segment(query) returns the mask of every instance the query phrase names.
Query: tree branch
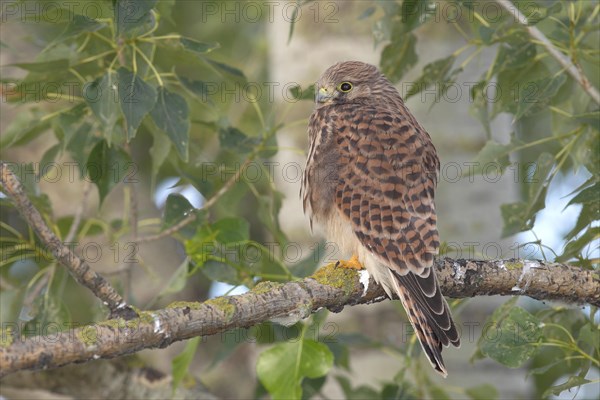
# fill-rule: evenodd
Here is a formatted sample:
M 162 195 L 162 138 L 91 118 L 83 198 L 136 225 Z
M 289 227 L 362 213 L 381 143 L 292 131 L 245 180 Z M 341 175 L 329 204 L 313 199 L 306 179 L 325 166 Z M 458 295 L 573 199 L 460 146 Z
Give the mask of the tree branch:
M 580 68 L 567 57 L 559 51 L 541 31 L 535 26 L 529 25 L 529 21 L 511 1 L 507 0 L 496 0 L 498 4 L 510 13 L 520 24 L 524 25 L 530 36 L 539 41 L 542 46 L 545 47 L 548 52 L 569 74 L 576 81 L 580 84 L 586 93 L 598 104 L 600 104 L 600 92 L 592 85 L 587 77 L 582 72 Z
M 4 191 L 12 200 L 17 209 L 36 233 L 41 242 L 47 247 L 61 264 L 65 266 L 78 283 L 88 288 L 92 293 L 109 307 L 112 316 L 119 316 L 127 319 L 137 317 L 135 311 L 125 303 L 120 294 L 101 276 L 91 269 L 89 265 L 75 254 L 66 246 L 59 239 L 48 226 L 39 212 L 33 205 L 25 193 L 21 184 L 8 165 L 0 160 L 0 181 Z
M 111 358 L 133 353 L 148 348 L 163 348 L 174 342 L 197 336 L 212 335 L 235 328 L 246 328 L 270 320 L 291 324 L 324 307 L 336 312 L 342 310 L 344 306 L 377 302 L 386 299 L 383 289 L 370 278 L 367 272 L 335 267 L 331 263 L 310 277 L 295 282 L 281 283 L 263 282 L 247 293 L 239 296 L 221 297 L 201 303 L 191 302 L 176 302 L 162 310 L 141 312 L 139 317 L 131 320 L 115 319 L 44 335 L 22 338 L 17 324 L 5 324 L 0 341 L 0 377 L 22 369 L 44 369 L 101 358 Z M 597 272 L 561 264 L 524 260 L 504 260 L 488 261 L 454 260 L 446 258 L 436 260 L 436 270 L 442 291 L 451 297 L 461 298 L 482 295 L 526 295 L 539 300 L 559 300 L 600 306 L 600 279 Z

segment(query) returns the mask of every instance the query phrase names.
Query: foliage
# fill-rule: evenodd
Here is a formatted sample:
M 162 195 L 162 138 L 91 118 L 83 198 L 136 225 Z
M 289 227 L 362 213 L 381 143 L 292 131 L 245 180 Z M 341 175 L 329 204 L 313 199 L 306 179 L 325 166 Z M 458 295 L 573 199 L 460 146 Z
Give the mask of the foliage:
M 184 246 L 187 258 L 174 270 L 155 301 L 181 292 L 196 277 L 252 288 L 260 280 L 288 280 L 308 274 L 323 253 L 322 245 L 296 267 L 287 266 L 283 250 L 289 243 L 278 222 L 282 199 L 264 162 L 277 153 L 276 133 L 290 124 L 280 107 L 263 114 L 272 105 L 265 96 L 241 102 L 223 89 L 247 84 L 242 58 L 236 59 L 232 40 L 246 41 L 235 49 L 258 49 L 250 37 L 265 25 L 241 26 L 235 33 L 225 24 L 206 22 L 206 30 L 188 32 L 176 23 L 174 13 L 184 14 L 189 5 L 166 1 L 94 1 L 101 13 L 94 19 L 84 14 L 85 2 L 60 2 L 60 20 L 45 20 L 47 14 L 31 15 L 23 30 L 43 47 L 34 59 L 11 65 L 26 73 L 23 78 L 2 77 L 5 98 L 20 110 L 0 138 L 3 154 L 51 135 L 53 143 L 36 167 L 28 161 L 16 167 L 35 205 L 60 237 L 82 242 L 103 237 L 124 272 L 121 290 L 128 290 L 131 267 L 140 263 L 149 279 L 157 280 L 155 271 L 137 253 L 138 228 L 168 233 Z M 501 206 L 504 237 L 532 229 L 537 213 L 544 208 L 549 184 L 561 173 L 583 169 L 590 178 L 570 195 L 569 206 L 581 206 L 575 227 L 565 235 L 565 248 L 557 249 L 555 259 L 597 269 L 597 242 L 599 235 L 600 146 L 598 106 L 581 87 L 507 12 L 492 20 L 485 14 L 485 3 L 461 1 L 453 3 L 463 16 L 448 21 L 442 29 L 458 30 L 466 44 L 438 60 L 429 60 L 405 96 L 410 98 L 433 86 L 441 97 L 481 53 L 492 52 L 491 61 L 470 91 L 471 113 L 480 123 L 487 141 L 476 158 L 479 173 L 487 163 L 494 163 L 503 171 L 512 166 L 529 178 L 521 183 L 521 201 Z M 247 331 L 265 349 L 258 358 L 256 397 L 269 394 L 274 398 L 307 398 L 319 394 L 327 379 L 333 378 L 347 398 L 451 398 L 444 387 L 435 383 L 422 366 L 414 344 L 401 349 L 358 334 L 340 334 L 328 341 L 326 311 L 292 327 L 266 323 Z M 509 368 L 524 367 L 533 378 L 538 396 L 546 397 L 590 382 L 585 376 L 591 367 L 600 367 L 596 308 L 590 307 L 589 314 L 556 307 L 517 307 L 515 298 L 496 310 L 487 321 L 499 338 L 482 335 L 474 359 L 489 358 Z M 2 321 L 22 321 L 30 328 L 47 321 L 84 323 L 102 317 L 101 312 L 20 222 L 0 221 Z M 423 57 L 420 47 L 442 1 L 364 2 L 362 16 L 352 24 L 373 24 L 373 36 L 381 51 L 380 68 L 394 83 L 401 80 Z M 517 2 L 523 12 L 596 86 L 600 86 L 597 34 L 598 5 L 594 2 Z M 62 158 L 73 160 L 78 184 L 92 183 L 99 193 L 100 205 L 96 213 L 78 222 L 74 215 L 55 218 L 52 205 L 38 185 L 41 176 L 50 179 L 53 163 Z M 350 349 L 358 346 L 382 349 L 404 360 L 393 381 L 377 382 L 377 386 L 355 385 L 343 374 L 350 370 Z M 137 219 L 136 192 L 152 198 L 158 181 L 177 175 L 176 187 L 194 187 L 203 197 L 201 209 L 195 208 L 183 194 L 170 194 L 162 218 Z M 184 380 L 200 340 L 192 340 L 173 362 L 174 388 Z M 507 144 L 493 139 L 492 120 L 508 113 L 515 127 Z M 496 398 L 498 394 L 492 383 L 460 389 L 459 396 Z M 314 88 L 293 87 L 290 94 L 294 100 L 311 100 Z M 215 363 L 230 355 L 239 342 L 223 344 Z M 121 218 L 102 211 L 110 201 L 119 204 Z M 37 87 L 70 88 L 68 96 L 55 90 L 30 90 Z M 243 172 L 251 166 L 259 168 L 259 179 Z M 292 44 L 295 33 L 293 21 L 288 36 Z M 0 198 L 2 208 L 11 209 L 6 199 Z M 257 79 L 265 79 L 266 71 L 260 70 Z M 315 4 L 298 2 L 304 9 Z M 486 90 L 496 88 L 493 98 Z M 276 247 L 265 245 L 267 237 Z

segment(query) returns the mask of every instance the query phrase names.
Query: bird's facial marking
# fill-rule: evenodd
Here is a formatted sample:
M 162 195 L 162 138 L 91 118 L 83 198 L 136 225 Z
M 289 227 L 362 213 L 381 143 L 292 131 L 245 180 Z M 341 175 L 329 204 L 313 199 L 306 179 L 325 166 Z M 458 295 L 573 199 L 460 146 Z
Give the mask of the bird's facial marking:
M 362 83 L 356 79 L 352 80 L 344 77 L 342 80 L 332 80 L 328 79 L 321 82 L 317 85 L 318 89 L 315 98 L 316 103 L 323 105 L 334 103 L 346 103 L 351 102 L 358 98 L 365 98 L 369 96 L 370 90 L 367 85 Z

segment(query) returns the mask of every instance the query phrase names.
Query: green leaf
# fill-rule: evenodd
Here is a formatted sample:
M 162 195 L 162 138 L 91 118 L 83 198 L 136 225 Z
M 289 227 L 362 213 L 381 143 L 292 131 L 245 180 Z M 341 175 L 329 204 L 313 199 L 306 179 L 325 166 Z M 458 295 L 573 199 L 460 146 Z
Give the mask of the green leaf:
M 435 385 L 430 384 L 427 389 L 430 394 L 432 399 L 441 400 L 451 400 L 451 398 L 446 391 L 444 391 L 442 387 Z
M 140 77 L 122 67 L 118 71 L 118 90 L 121 108 L 127 122 L 127 142 L 134 138 L 137 130 L 142 120 L 155 106 L 157 99 L 156 89 L 144 82 Z
M 524 202 L 516 202 L 518 203 L 501 204 L 501 214 L 503 222 L 503 227 L 501 237 L 504 238 L 514 234 L 532 229 L 534 221 L 526 218 L 528 204 Z
M 180 265 L 175 271 L 169 280 L 166 286 L 162 289 L 158 295 L 158 299 L 166 295 L 180 292 L 185 286 L 187 282 L 188 274 L 188 268 L 190 260 L 187 256 Z
M 260 138 L 254 137 L 248 137 L 245 133 L 234 127 L 228 127 L 219 129 L 219 140 L 222 147 L 232 151 L 239 155 L 240 154 L 247 154 L 253 151 L 260 142 Z
M 491 400 L 498 399 L 498 391 L 493 385 L 489 384 L 480 385 L 465 389 L 465 393 L 473 400 Z
M 494 34 L 496 33 L 496 30 L 490 27 L 488 27 L 481 25 L 478 30 L 479 37 L 481 38 L 485 45 L 491 45 L 493 41 Z
M 208 225 L 198 228 L 193 238 L 185 241 L 186 254 L 190 255 L 194 263 L 209 279 L 237 285 L 242 284 L 238 271 L 244 259 L 245 244 L 249 241 L 250 231 L 249 224 L 244 218 L 231 218 L 224 218 L 209 226 Z
M 87 32 L 95 32 L 101 29 L 107 25 L 105 24 L 89 18 L 86 16 L 78 14 L 71 15 L 70 23 L 65 27 L 65 29 L 55 41 L 64 40 L 73 37 L 77 36 L 82 33 Z
M 70 59 L 55 59 L 53 60 L 43 61 L 27 63 L 18 63 L 10 64 L 10 66 L 15 66 L 20 68 L 31 72 L 44 73 L 62 71 L 67 71 L 70 67 Z
M 286 268 L 273 246 L 267 247 L 255 241 L 248 241 L 239 244 L 235 261 L 239 264 L 251 271 L 253 275 L 270 275 L 269 281 L 289 281 L 289 274 Z M 280 278 L 276 277 L 277 274 Z
M 492 74 L 496 74 L 502 71 L 510 69 L 517 69 L 528 65 L 537 53 L 535 44 L 532 43 L 527 33 L 521 30 L 515 30 L 510 34 L 501 38 L 501 40 L 505 42 L 500 46 L 493 68 Z
M 581 204 L 598 203 L 600 200 L 600 182 L 583 190 L 571 199 L 565 208 L 573 204 Z
M 156 185 L 156 179 L 158 175 L 160 169 L 167 157 L 170 151 L 171 147 L 171 143 L 169 138 L 164 134 L 156 129 L 150 129 L 153 139 L 153 143 L 151 148 L 150 146 L 149 153 L 152 161 L 151 176 L 151 189 L 153 192 Z
M 371 399 L 375 399 L 379 398 L 379 393 L 370 387 L 364 385 L 354 388 L 352 387 L 348 378 L 341 376 L 336 376 L 336 380 L 337 380 L 344 393 L 344 398 L 347 400 L 356 400 Z
M 436 9 L 435 11 L 436 6 L 434 2 L 430 0 L 404 0 L 399 10 L 401 24 L 397 24 L 400 29 L 405 33 L 415 29 L 427 21 L 433 15 L 435 15 Z
M 190 38 L 182 37 L 179 40 L 179 42 L 183 47 L 186 50 L 196 54 L 205 54 L 210 52 L 220 47 L 220 44 L 215 42 L 211 43 L 207 43 L 201 42 Z
M 176 24 L 173 19 L 172 16 L 172 10 L 175 5 L 175 0 L 161 0 L 161 1 L 157 3 L 156 8 L 158 12 L 161 17 L 161 19 L 165 19 L 170 23 L 174 25 Z
M 581 124 L 585 124 L 590 126 L 597 131 L 600 131 L 600 110 L 596 111 L 592 111 L 592 112 L 575 115 L 571 117 Z
M 333 364 L 333 356 L 326 345 L 312 340 L 297 340 L 299 341 L 280 343 L 263 352 L 259 356 L 256 369 L 259 379 L 274 399 L 301 399 L 302 393 L 301 385 L 304 378 L 316 378 L 326 375 Z
M 213 260 L 204 261 L 201 272 L 211 281 L 223 282 L 232 285 L 241 285 L 242 283 L 237 269 L 226 263 Z M 222 248 L 225 246 L 220 246 L 215 249 L 229 253 L 237 251 L 237 248 Z
M 265 227 L 273 236 L 276 241 L 281 244 L 285 244 L 287 240 L 284 233 L 282 231 L 279 222 L 278 216 L 281 209 L 283 198 L 283 194 L 274 190 L 271 195 L 262 195 L 257 198 L 259 207 L 256 214 Z M 301 252 L 297 253 L 299 257 Z
M 494 140 L 488 140 L 480 151 L 474 161 L 474 168 L 469 168 L 468 173 L 470 175 L 480 174 L 487 170 L 488 167 L 492 164 L 503 172 L 506 167 L 510 165 L 510 161 L 508 156 L 515 146 L 511 144 L 504 145 L 499 143 Z
M 369 6 L 371 7 L 366 8 L 357 19 L 360 20 L 366 19 L 368 18 L 375 13 L 376 9 L 374 6 Z
M 540 154 L 535 163 L 535 169 L 529 184 L 527 200 L 528 204 L 526 218 L 532 218 L 534 214 L 545 207 L 545 198 L 549 182 L 548 181 L 549 177 L 554 165 L 554 155 L 545 152 Z
M 399 81 L 410 68 L 415 65 L 418 59 L 415 49 L 416 47 L 416 36 L 411 33 L 403 35 L 399 37 L 395 37 L 393 41 L 384 48 L 380 60 L 380 66 L 382 71 L 390 81 L 395 82 Z
M 66 112 L 60 114 L 54 121 L 53 125 L 55 133 L 61 144 L 62 150 L 66 150 L 71 141 L 77 133 L 82 124 L 82 119 L 88 109 L 87 105 L 84 103 L 80 103 Z M 85 135 L 90 133 L 88 132 L 80 132 Z
M 600 201 L 598 202 L 592 202 L 583 204 L 583 206 L 578 217 L 575 225 L 570 232 L 565 235 L 565 240 L 570 240 L 574 238 L 580 231 L 594 221 L 600 220 Z
M 166 133 L 178 152 L 184 162 L 188 162 L 189 134 L 190 125 L 188 104 L 184 98 L 178 94 L 170 92 L 164 87 L 159 87 L 156 103 L 150 114 L 157 126 Z
M 551 387 L 544 393 L 542 397 L 546 398 L 551 395 L 558 396 L 562 392 L 569 389 L 583 385 L 590 382 L 590 381 L 582 377 L 576 375 L 568 378 L 568 380 L 562 384 Z
M 581 139 L 583 139 L 581 143 L 573 152 L 573 156 L 582 161 L 583 165 L 595 176 L 600 176 L 600 151 L 596 150 L 600 148 L 600 135 L 598 131 L 590 129 L 586 135 Z
M 49 177 L 45 180 L 50 183 L 56 179 L 60 179 L 60 166 L 53 165 L 56 158 L 61 151 L 61 144 L 57 143 L 45 152 L 40 162 L 39 169 L 39 178 Z M 57 174 L 57 169 L 58 168 L 58 176 Z
M 541 337 L 540 321 L 534 316 L 525 310 L 519 307 L 511 307 L 507 310 L 504 306 L 495 311 L 491 317 L 486 323 L 486 328 L 482 334 L 479 346 L 482 354 L 510 368 L 517 368 L 521 366 L 533 356 L 537 351 L 537 343 Z
M 198 345 L 200 342 L 201 337 L 198 336 L 188 340 L 184 349 L 180 354 L 173 358 L 172 365 L 172 374 L 173 380 L 172 385 L 174 394 L 178 387 L 181 382 L 188 373 L 190 365 L 196 353 Z
M 212 225 L 213 229 L 216 233 L 216 239 L 221 243 L 234 243 L 248 241 L 250 237 L 250 224 L 243 218 L 232 217 L 228 218 L 223 218 Z
M 524 1 L 515 1 L 514 4 L 525 16 L 530 26 L 536 24 L 552 15 L 560 12 L 562 8 L 561 1 L 538 1 L 534 2 Z
M 162 230 L 166 229 L 175 225 L 184 219 L 189 215 L 195 211 L 195 209 L 187 199 L 182 195 L 178 193 L 171 193 L 167 197 L 163 219 Z
M 600 343 L 598 339 L 600 338 L 600 326 L 599 326 L 590 322 L 584 325 L 579 331 L 577 337 L 577 343 L 580 349 L 591 354 L 593 353 L 594 349 L 600 349 Z
M 575 240 L 571 240 L 566 244 L 562 254 L 558 257 L 556 261 L 561 262 L 565 262 L 575 257 L 586 257 L 582 252 L 587 245 L 596 241 L 600 238 L 600 227 L 591 227 L 586 230 L 584 234 L 583 234 Z
M 215 246 L 214 243 L 214 234 L 213 236 L 206 225 L 197 230 L 196 234 L 191 239 L 185 240 L 184 244 L 186 253 L 191 259 L 194 264 L 195 268 L 193 272 L 197 269 L 203 267 L 214 251 Z
M 318 378 L 305 378 L 302 382 L 301 388 L 302 392 L 302 400 L 306 400 L 310 399 L 319 394 L 325 383 L 327 378 L 326 375 Z
M 48 129 L 50 126 L 50 119 L 43 120 L 44 113 L 36 108 L 31 110 L 25 110 L 18 113 L 16 115 L 8 127 L 4 130 L 0 136 L 0 148 L 5 149 L 29 140 Z
M 436 84 L 438 99 L 447 89 L 449 84 L 453 83 L 456 75 L 458 74 L 459 70 L 455 70 L 451 72 L 451 68 L 455 61 L 456 57 L 451 55 L 449 57 L 435 61 L 426 65 L 423 70 L 423 74 L 419 77 L 409 89 L 406 95 L 407 99 L 412 96 L 421 92 L 433 84 Z
M 88 159 L 90 152 L 94 145 L 102 140 L 93 134 L 92 125 L 84 121 L 74 133 L 66 145 L 66 149 L 77 164 L 79 166 L 80 178 L 83 179 L 85 175 L 85 169 L 84 167 Z
M 124 34 L 139 33 L 138 30 L 153 22 L 154 18 L 151 13 L 152 8 L 156 5 L 156 0 L 116 0 L 114 11 L 115 13 L 114 17 L 116 28 L 116 35 L 119 36 Z
M 503 220 L 503 226 L 502 237 L 506 237 L 519 232 L 532 229 L 535 222 L 535 216 L 537 212 L 545 207 L 545 199 L 548 186 L 548 179 L 553 168 L 554 164 L 554 156 L 548 153 L 541 153 L 534 165 L 533 175 L 528 183 L 527 199 L 523 202 L 519 202 L 501 205 L 501 212 Z
M 561 87 L 565 83 L 567 79 L 565 74 L 561 74 L 551 77 L 547 77 L 534 81 L 522 86 L 519 91 L 519 94 L 516 113 L 514 117 L 516 119 L 533 114 L 545 108 L 550 103 Z
M 245 80 L 246 78 L 243 72 L 239 69 L 224 63 L 219 62 L 209 59 L 204 60 L 216 70 L 221 73 L 224 73 L 231 76 L 235 78 L 243 79 Z
M 487 137 L 491 138 L 491 129 L 490 122 L 491 124 L 489 109 L 489 100 L 484 91 L 488 84 L 487 80 L 483 79 L 471 88 L 471 95 L 472 103 L 469 109 L 469 113 L 474 117 L 478 119 L 485 129 Z
M 297 86 L 291 87 L 289 90 L 291 95 L 294 100 L 309 100 L 314 101 L 315 95 L 315 85 L 313 84 L 307 87 L 308 88 L 302 89 L 299 85 Z
M 119 103 L 119 93 L 117 89 L 117 78 L 116 74 L 107 71 L 102 77 L 97 79 L 89 85 L 85 86 L 82 95 L 94 114 L 99 120 L 101 124 L 105 139 L 110 143 L 112 138 L 112 133 L 117 120 L 120 116 Z
M 290 21 L 290 28 L 289 28 L 287 44 L 289 45 L 291 42 L 296 22 L 298 19 L 298 11 L 299 11 L 302 4 L 298 2 L 294 7 Z M 305 0 L 303 4 L 307 4 L 312 2 L 315 0 Z
M 115 147 L 116 146 L 109 147 L 106 141 L 102 139 L 92 150 L 86 164 L 86 171 L 88 177 L 98 188 L 101 204 L 111 190 L 126 178 L 132 163 L 129 155 L 122 150 Z
M 177 78 L 181 83 L 183 87 L 202 102 L 211 104 L 214 104 L 212 100 L 209 97 L 209 86 L 206 82 L 202 81 L 189 79 L 177 73 Z
M 327 242 L 322 240 L 308 248 L 313 248 L 310 254 L 300 261 L 294 264 L 291 268 L 292 273 L 297 277 L 304 278 L 312 274 L 317 268 L 321 263 L 321 259 L 323 255 L 327 254 Z

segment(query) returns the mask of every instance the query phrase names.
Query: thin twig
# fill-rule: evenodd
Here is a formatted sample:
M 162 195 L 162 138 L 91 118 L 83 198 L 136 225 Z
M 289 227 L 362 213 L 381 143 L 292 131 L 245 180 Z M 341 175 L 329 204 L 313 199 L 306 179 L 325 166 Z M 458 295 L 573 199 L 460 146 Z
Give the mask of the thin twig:
M 75 212 L 73 221 L 67 234 L 63 242 L 69 244 L 74 240 L 80 225 L 87 200 L 92 187 L 91 182 L 84 179 L 82 196 L 81 200 Z M 26 309 L 32 307 L 33 303 L 38 297 L 42 291 L 47 286 L 50 275 L 47 270 L 46 272 L 27 295 L 23 302 L 22 308 Z
M 231 176 L 219 190 L 209 199 L 204 203 L 201 209 L 209 209 L 230 189 L 232 185 L 238 181 L 241 173 L 246 166 L 251 162 L 253 158 L 249 156 L 233 176 Z M 177 232 L 184 227 L 196 220 L 196 214 L 192 213 L 179 222 L 175 225 L 158 234 L 139 238 L 134 241 L 137 243 L 145 243 L 165 238 Z
M 33 205 L 25 193 L 21 184 L 6 162 L 0 161 L 0 181 L 3 190 L 12 200 L 16 208 L 34 231 L 40 240 L 52 253 L 57 260 L 68 269 L 77 282 L 86 287 L 110 309 L 112 316 L 120 316 L 126 319 L 133 318 L 137 316 L 134 310 L 124 302 L 120 294 L 101 276 L 91 269 L 89 265 L 64 245 L 48 226 L 39 212 Z
M 135 240 L 136 243 L 144 243 L 159 240 L 169 236 L 177 232 L 184 227 L 196 220 L 196 214 L 192 213 L 179 222 L 173 226 L 169 228 L 158 234 L 142 237 Z
M 530 26 L 527 19 L 511 1 L 507 0 L 496 0 L 496 2 L 506 10 L 521 24 L 525 26 L 525 28 L 533 38 L 538 40 L 543 47 L 545 47 L 549 54 L 558 61 L 574 80 L 575 79 L 597 104 L 600 104 L 600 92 L 591 84 L 589 80 L 575 64 L 570 59 L 560 52 L 540 30 L 535 26 Z
M 127 183 L 129 189 L 130 223 L 132 234 L 132 238 L 135 247 L 137 245 L 136 241 L 138 237 L 138 222 L 139 218 L 138 211 L 138 199 L 136 187 L 134 182 Z M 127 262 L 128 257 L 125 261 L 124 282 L 124 296 L 127 302 L 131 301 L 132 285 L 132 280 L 133 268 L 136 262 Z
M 204 209 L 207 209 L 211 207 L 230 189 L 233 184 L 239 180 L 241 173 L 244 169 L 251 161 L 254 157 L 248 157 L 245 161 L 232 177 L 222 186 L 218 192 L 209 199 L 206 202 L 203 206 Z

